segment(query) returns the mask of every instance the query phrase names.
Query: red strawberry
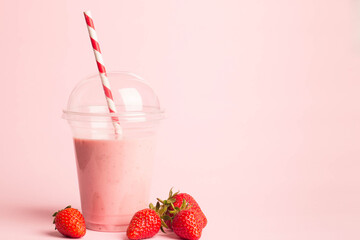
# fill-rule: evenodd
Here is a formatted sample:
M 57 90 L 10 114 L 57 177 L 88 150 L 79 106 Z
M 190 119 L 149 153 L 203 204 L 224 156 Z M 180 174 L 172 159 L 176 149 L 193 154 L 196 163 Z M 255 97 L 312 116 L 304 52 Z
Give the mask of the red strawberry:
M 157 212 L 152 209 L 144 209 L 135 213 L 135 214 L 131 220 L 127 230 L 127 237 L 132 240 L 136 240 L 153 237 L 160 229 L 161 225 L 161 221 L 160 217 Z
M 163 201 L 159 199 L 158 200 L 164 204 L 170 205 L 168 206 L 168 210 L 165 215 L 170 216 L 168 217 L 173 218 L 176 213 L 172 213 L 170 212 L 174 211 L 174 207 L 180 209 L 182 204 L 184 200 L 188 203 L 188 208 L 194 209 L 199 215 L 200 221 L 202 222 L 201 225 L 203 229 L 207 224 L 207 219 L 200 207 L 194 198 L 190 195 L 186 193 L 182 193 L 176 192 L 178 193 L 173 194 L 171 189 L 169 193 L 169 197 L 167 200 Z M 171 220 L 167 219 L 165 222 L 167 226 L 168 226 L 171 230 L 172 226 Z
M 85 221 L 83 215 L 76 209 L 70 207 L 72 206 L 68 206 L 64 209 L 58 211 L 53 214 L 55 227 L 59 232 L 65 236 L 73 238 L 79 238 L 85 235 L 86 231 Z
M 202 229 L 202 223 L 203 225 L 201 218 L 198 214 L 198 212 L 194 209 L 187 209 L 179 212 L 174 218 L 172 223 L 172 227 L 175 234 L 184 239 L 193 240 L 197 240 L 201 237 Z
M 178 193 L 180 194 L 176 194 L 174 197 L 176 201 L 173 203 L 175 207 L 180 207 L 184 199 L 189 204 L 189 208 L 194 209 L 199 215 L 200 219 L 202 223 L 202 228 L 204 228 L 207 224 L 207 219 L 200 207 L 194 198 L 190 195 L 186 193 Z M 170 209 L 172 208 L 171 206 Z

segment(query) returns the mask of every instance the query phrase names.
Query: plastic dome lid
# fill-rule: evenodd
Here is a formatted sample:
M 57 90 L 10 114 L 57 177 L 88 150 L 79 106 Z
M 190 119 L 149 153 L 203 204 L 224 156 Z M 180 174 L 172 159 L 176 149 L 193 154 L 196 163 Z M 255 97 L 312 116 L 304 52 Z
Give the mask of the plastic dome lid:
M 157 96 L 151 87 L 145 83 L 142 79 L 134 74 L 126 72 L 113 72 L 108 74 L 108 78 L 111 86 L 111 90 L 116 107 L 118 113 L 109 113 L 103 89 L 99 75 L 97 74 L 81 81 L 77 85 L 73 90 L 68 101 L 67 107 L 64 111 L 63 117 L 68 120 L 79 121 L 108 121 L 113 116 L 117 116 L 121 122 L 138 122 L 151 121 L 163 119 L 164 115 L 164 111 L 160 108 L 160 104 Z

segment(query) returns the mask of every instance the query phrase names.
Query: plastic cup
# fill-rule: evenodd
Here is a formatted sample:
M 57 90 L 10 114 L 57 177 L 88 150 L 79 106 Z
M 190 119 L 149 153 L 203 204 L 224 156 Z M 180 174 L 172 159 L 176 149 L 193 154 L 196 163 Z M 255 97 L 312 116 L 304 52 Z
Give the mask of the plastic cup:
M 117 111 L 116 115 L 109 113 L 105 100 L 99 76 L 95 75 L 82 81 L 75 87 L 70 96 L 67 107 L 64 111 L 63 117 L 67 120 L 71 128 L 74 140 L 75 151 L 82 212 L 88 229 L 99 231 L 125 231 L 134 213 L 139 210 L 148 207 L 156 140 L 157 127 L 163 116 L 163 112 L 160 108 L 158 99 L 153 90 L 138 77 L 130 73 L 118 72 L 108 74 Z M 121 136 L 115 133 L 111 117 L 118 116 L 122 130 Z

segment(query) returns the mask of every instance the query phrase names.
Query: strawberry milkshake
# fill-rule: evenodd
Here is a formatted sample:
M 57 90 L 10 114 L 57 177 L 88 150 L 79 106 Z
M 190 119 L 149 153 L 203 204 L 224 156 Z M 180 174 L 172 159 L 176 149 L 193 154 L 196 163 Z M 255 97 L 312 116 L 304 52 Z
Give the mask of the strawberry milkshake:
M 109 113 L 98 77 L 96 75 L 80 82 L 71 93 L 68 104 L 63 116 L 68 121 L 73 134 L 82 211 L 88 229 L 100 231 L 125 231 L 134 213 L 141 209 L 148 207 L 157 132 L 157 127 L 163 116 L 157 96 L 150 87 L 135 75 L 121 72 L 107 74 L 111 82 L 113 95 L 116 106 L 117 113 Z M 120 123 L 121 131 L 114 131 L 113 120 L 115 116 Z
M 133 214 L 140 209 L 147 208 L 149 201 L 148 200 L 155 144 L 154 136 L 131 137 L 127 137 L 120 140 L 114 140 L 74 139 L 76 154 L 79 184 L 81 199 L 82 211 L 86 222 L 86 226 L 90 229 L 101 231 L 124 231 L 129 223 Z

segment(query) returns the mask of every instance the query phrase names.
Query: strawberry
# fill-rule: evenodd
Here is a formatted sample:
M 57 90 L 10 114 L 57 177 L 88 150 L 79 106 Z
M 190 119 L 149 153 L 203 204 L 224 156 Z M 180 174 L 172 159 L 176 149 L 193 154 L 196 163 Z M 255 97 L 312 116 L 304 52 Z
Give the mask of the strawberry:
M 66 208 L 58 211 L 53 214 L 55 227 L 59 232 L 65 236 L 73 238 L 80 238 L 84 236 L 86 232 L 86 230 L 85 221 L 83 215 L 76 209 L 70 207 L 72 206 L 67 206 Z
M 168 228 L 172 229 L 172 227 L 171 218 L 172 220 L 178 211 L 179 211 L 184 200 L 188 203 L 188 208 L 194 209 L 197 213 L 199 216 L 201 223 L 202 228 L 204 228 L 207 224 L 207 219 L 200 207 L 194 198 L 190 195 L 186 193 L 181 193 L 177 192 L 173 194 L 171 189 L 169 193 L 169 197 L 167 200 L 163 201 L 159 199 L 157 200 L 160 202 L 164 205 L 168 205 L 168 209 L 165 215 L 169 216 L 170 217 L 165 217 L 165 222 L 168 227 Z M 173 211 L 176 210 L 177 208 L 177 211 Z
M 202 225 L 203 223 L 201 217 L 195 209 L 190 208 L 190 209 L 181 210 L 179 213 L 177 213 L 173 220 L 172 225 L 173 230 L 175 234 L 184 239 L 191 240 L 197 240 L 201 237 L 202 229 Z
M 161 225 L 161 221 L 160 217 L 157 212 L 153 209 L 148 208 L 150 209 L 144 209 L 137 212 L 135 214 L 131 220 L 127 230 L 127 237 L 132 240 L 136 240 L 153 237 L 160 229 Z

